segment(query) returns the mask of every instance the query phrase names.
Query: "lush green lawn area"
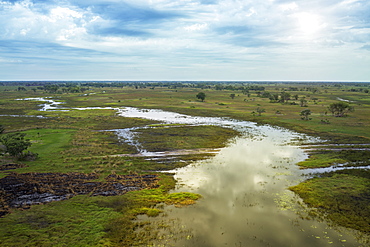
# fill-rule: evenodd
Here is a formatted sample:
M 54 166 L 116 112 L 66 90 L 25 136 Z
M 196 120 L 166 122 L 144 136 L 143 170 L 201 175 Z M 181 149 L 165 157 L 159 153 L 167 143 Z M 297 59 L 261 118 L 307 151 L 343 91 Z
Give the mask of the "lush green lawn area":
M 31 151 L 39 154 L 40 158 L 40 161 L 45 160 L 49 160 L 61 158 L 57 156 L 61 153 L 59 152 L 69 148 L 74 134 L 75 134 L 76 130 L 72 129 L 35 129 L 33 130 L 29 130 L 24 132 L 33 144 L 29 149 Z

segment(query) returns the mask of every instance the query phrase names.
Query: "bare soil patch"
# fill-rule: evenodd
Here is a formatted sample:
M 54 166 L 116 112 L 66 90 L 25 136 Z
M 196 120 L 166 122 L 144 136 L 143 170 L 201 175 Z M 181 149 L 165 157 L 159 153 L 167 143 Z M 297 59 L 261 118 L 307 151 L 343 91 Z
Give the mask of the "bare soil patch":
M 158 177 L 155 175 L 118 175 L 112 174 L 106 177 L 103 182 L 95 180 L 99 178 L 97 174 L 71 173 L 26 173 L 22 174 L 12 173 L 0 180 L 0 217 L 10 212 L 12 208 L 28 208 L 34 204 L 40 204 L 68 199 L 76 195 L 90 194 L 92 196 L 109 196 L 120 195 L 130 191 L 148 188 L 154 188 L 158 187 Z
M 26 165 L 20 164 L 1 164 L 0 167 L 0 171 L 2 171 L 16 169 L 24 167 Z

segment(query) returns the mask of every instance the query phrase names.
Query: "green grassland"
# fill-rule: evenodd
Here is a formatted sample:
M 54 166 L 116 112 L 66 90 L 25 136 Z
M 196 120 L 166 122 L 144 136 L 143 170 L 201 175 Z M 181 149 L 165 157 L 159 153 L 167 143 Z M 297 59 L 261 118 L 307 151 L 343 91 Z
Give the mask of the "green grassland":
M 136 157 L 118 155 L 136 153 L 136 148 L 118 140 L 114 133 L 106 130 L 150 126 L 155 128 L 138 130 L 138 140 L 145 149 L 152 151 L 167 151 L 181 149 L 216 148 L 225 146 L 229 139 L 239 134 L 232 130 L 214 126 L 166 126 L 151 120 L 118 117 L 115 111 L 107 109 L 56 111 L 38 111 L 41 102 L 14 99 L 34 97 L 49 97 L 64 102 L 60 107 L 118 107 L 129 106 L 143 108 L 162 109 L 197 116 L 227 117 L 284 127 L 321 138 L 327 143 L 350 144 L 370 143 L 370 94 L 364 91 L 370 89 L 370 84 L 310 83 L 292 83 L 226 84 L 233 86 L 218 91 L 213 83 L 201 85 L 185 84 L 173 86 L 156 86 L 90 87 L 84 93 L 48 92 L 34 86 L 26 87 L 27 91 L 17 91 L 17 86 L 0 86 L 0 124 L 5 127 L 6 133 L 23 131 L 33 144 L 28 150 L 39 154 L 39 159 L 32 161 L 14 161 L 9 157 L 0 157 L 0 163 L 21 162 L 24 166 L 11 171 L 21 173 L 32 172 L 78 172 L 99 174 L 101 180 L 109 174 L 145 173 L 149 171 L 171 169 L 185 165 L 195 160 L 207 158 L 209 154 L 196 154 L 179 156 L 167 164 Z M 130 246 L 141 241 L 150 241 L 153 235 L 144 240 L 135 235 L 135 231 L 139 226 L 132 221 L 137 214 L 157 215 L 160 211 L 155 205 L 161 202 L 184 204 L 192 204 L 200 195 L 188 194 L 171 195 L 166 192 L 174 186 L 175 181 L 169 176 L 163 176 L 161 188 L 132 192 L 116 197 L 100 197 L 78 196 L 69 200 L 34 206 L 29 210 L 16 210 L 0 220 L 0 228 L 7 230 L 0 233 L 1 246 L 26 246 Z M 345 172 L 337 172 L 309 180 L 292 188 L 309 205 L 322 209 L 333 222 L 368 232 L 363 222 L 368 219 L 369 187 L 369 178 L 365 170 L 354 171 L 350 170 Z M 368 151 L 358 152 L 328 150 L 311 152 L 309 159 L 299 164 L 302 168 L 326 167 L 338 163 L 369 165 Z M 350 101 L 355 110 L 344 117 L 333 117 L 327 107 L 341 99 Z M 292 98 L 284 103 L 274 103 L 268 98 L 260 97 L 263 92 L 275 93 L 288 92 Z M 247 86 L 255 85 L 263 86 L 264 90 L 252 90 L 248 92 L 238 89 L 240 85 Z M 300 112 L 305 109 L 311 109 L 310 121 L 301 120 Z M 204 92 L 206 96 L 204 103 L 195 97 L 200 92 Z M 5 177 L 10 171 L 0 171 L 0 178 Z M 300 101 L 304 97 L 307 106 L 301 107 Z M 257 112 L 257 108 L 265 110 L 260 116 Z M 337 201 L 332 198 L 343 198 Z M 22 115 L 16 117 L 8 115 Z
M 152 152 L 169 151 L 185 149 L 210 148 L 219 148 L 221 143 L 226 143 L 231 138 L 239 134 L 235 130 L 213 126 L 184 126 L 170 127 L 165 126 L 148 129 L 143 129 L 138 131 L 140 134 L 138 140 L 146 149 L 148 151 Z

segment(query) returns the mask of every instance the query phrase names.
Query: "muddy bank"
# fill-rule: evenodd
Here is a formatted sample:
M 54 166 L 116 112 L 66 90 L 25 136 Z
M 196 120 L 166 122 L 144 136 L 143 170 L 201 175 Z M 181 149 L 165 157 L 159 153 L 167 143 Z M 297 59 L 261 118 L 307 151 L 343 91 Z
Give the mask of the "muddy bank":
M 150 152 L 143 152 L 135 154 L 123 154 L 109 155 L 112 157 L 154 157 L 152 158 L 159 157 L 166 157 L 173 158 L 173 156 L 191 155 L 202 154 L 216 154 L 221 150 L 218 148 L 199 148 L 195 149 L 183 149 L 170 151 Z
M 11 208 L 28 208 L 34 204 L 40 204 L 68 199 L 76 195 L 90 194 L 92 196 L 99 196 L 97 195 L 108 196 L 120 195 L 129 191 L 138 190 L 146 188 L 154 188 L 158 187 L 158 177 L 155 175 L 116 175 L 112 174 L 105 178 L 103 182 L 97 182 L 98 176 L 95 174 L 71 173 L 27 173 L 23 174 L 13 173 L 1 179 L 0 180 L 0 217 L 10 212 Z

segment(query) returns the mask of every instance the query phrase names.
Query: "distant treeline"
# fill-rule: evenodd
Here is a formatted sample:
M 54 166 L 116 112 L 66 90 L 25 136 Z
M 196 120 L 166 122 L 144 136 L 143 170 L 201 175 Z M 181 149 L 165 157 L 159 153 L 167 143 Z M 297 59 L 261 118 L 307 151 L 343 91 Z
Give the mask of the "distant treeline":
M 241 91 L 246 94 L 250 91 L 261 92 L 265 90 L 265 86 L 276 86 L 276 88 L 282 91 L 311 91 L 315 92 L 326 87 L 335 87 L 340 88 L 344 91 L 349 91 L 360 92 L 365 91 L 367 94 L 370 83 L 366 82 L 298 82 L 268 81 L 11 81 L 5 82 L 0 82 L 0 86 L 18 86 L 18 91 L 27 90 L 27 86 L 34 90 L 42 90 L 54 93 L 57 92 L 83 92 L 91 88 L 122 87 L 147 88 L 154 89 L 157 87 L 166 87 L 171 89 L 184 88 L 196 88 L 207 89 L 224 90 Z

